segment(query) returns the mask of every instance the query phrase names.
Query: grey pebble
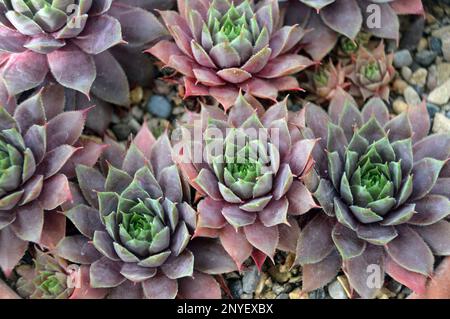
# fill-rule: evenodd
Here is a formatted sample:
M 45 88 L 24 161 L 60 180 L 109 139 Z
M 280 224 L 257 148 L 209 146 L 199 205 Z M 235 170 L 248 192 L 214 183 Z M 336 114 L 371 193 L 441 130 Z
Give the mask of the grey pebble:
M 326 299 L 326 293 L 324 289 L 322 288 L 321 288 L 314 291 L 313 291 L 309 294 L 309 298 L 312 299 Z
M 429 45 L 432 51 L 436 52 L 438 55 L 442 55 L 443 54 L 442 49 L 442 40 L 436 37 L 430 37 L 429 41 Z
M 242 283 L 243 287 L 243 291 L 246 293 L 253 293 L 255 290 L 260 278 L 260 274 L 256 266 L 254 265 L 248 268 L 249 269 L 244 270 L 243 275 Z
M 338 280 L 336 280 L 331 283 L 331 284 L 328 285 L 328 291 L 332 299 L 348 299 L 347 295 L 344 289 Z
M 159 95 L 152 95 L 147 104 L 147 111 L 157 117 L 166 119 L 169 118 L 172 112 L 172 106 L 171 104 L 166 97 Z
M 433 120 L 435 116 L 439 111 L 440 113 L 440 108 L 436 105 L 428 102 L 427 105 L 427 109 L 431 120 Z
M 411 54 L 410 51 L 405 49 L 406 50 L 402 50 L 395 53 L 393 62 L 395 67 L 400 69 L 400 68 L 409 66 L 413 63 L 413 59 Z
M 428 67 L 434 62 L 438 54 L 439 53 L 432 51 L 428 50 L 424 50 L 419 52 L 416 54 L 416 60 L 421 66 Z
M 131 128 L 128 124 L 122 123 L 120 123 L 113 126 L 112 129 L 118 140 L 126 140 L 130 134 L 131 132 Z
M 240 298 L 243 293 L 243 289 L 241 280 L 231 280 L 228 285 L 233 298 L 237 299 Z

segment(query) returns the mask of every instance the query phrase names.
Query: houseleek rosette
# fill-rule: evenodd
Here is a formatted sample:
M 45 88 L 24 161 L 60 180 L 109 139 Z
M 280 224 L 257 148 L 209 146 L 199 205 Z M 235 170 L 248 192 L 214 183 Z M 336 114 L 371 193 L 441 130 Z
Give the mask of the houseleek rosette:
M 380 97 L 388 102 L 390 90 L 389 86 L 394 77 L 396 71 L 393 65 L 393 54 L 386 55 L 384 43 L 380 43 L 380 45 L 371 51 L 361 46 L 356 56 L 356 60 L 354 64 L 347 67 L 349 75 L 348 76 L 353 84 L 352 90 L 355 96 L 361 95 L 365 101 L 372 96 Z
M 56 256 L 53 256 L 38 249 L 35 249 L 34 256 L 33 265 L 21 265 L 16 268 L 19 278 L 16 283 L 16 290 L 21 297 L 29 299 L 92 299 L 103 298 L 105 294 L 105 290 L 91 288 L 89 284 L 89 273 L 87 267 L 80 267 L 77 265 L 71 265 L 64 260 Z
M 314 99 L 320 102 L 326 100 L 331 100 L 336 92 L 338 88 L 344 88 L 348 87 L 348 83 L 346 83 L 346 73 L 340 62 L 335 66 L 331 60 L 329 63 L 322 66 L 315 72 L 307 72 L 309 80 L 309 82 L 306 88 L 310 93 L 314 95 Z
M 295 117 L 289 118 L 285 100 L 270 107 L 267 111 L 255 100 L 249 96 L 240 95 L 228 115 L 216 107 L 204 105 L 200 114 L 191 114 L 190 120 L 182 129 L 182 138 L 177 146 L 178 163 L 190 182 L 204 198 L 198 204 L 198 219 L 196 236 L 219 237 L 223 246 L 239 267 L 251 255 L 260 268 L 267 256 L 272 259 L 277 248 L 287 251 L 294 251 L 299 229 L 294 216 L 303 214 L 316 205 L 300 178 L 310 170 L 313 164 L 311 153 L 316 141 L 302 138 L 298 129 L 291 121 L 300 123 L 302 119 Z M 206 156 L 201 156 L 203 150 Z
M 317 164 L 316 174 L 311 174 L 308 179 L 308 186 L 322 207 L 323 213 L 316 215 L 303 230 L 299 241 L 297 260 L 304 268 L 304 290 L 313 290 L 332 280 L 342 266 L 352 287 L 364 298 L 373 298 L 381 286 L 369 285 L 370 276 L 374 274 L 373 266 L 380 270 L 375 274 L 378 282 L 383 283 L 385 273 L 416 291 L 424 290 L 427 277 L 433 274 L 434 255 L 445 256 L 450 254 L 450 224 L 446 219 L 450 213 L 449 178 L 450 135 L 446 133 L 429 135 L 430 121 L 425 105 L 411 106 L 407 111 L 390 119 L 388 109 L 380 98 L 372 98 L 360 112 L 353 99 L 341 90 L 331 102 L 328 113 L 312 104 L 306 106 L 306 135 L 321 138 L 313 154 Z
M 280 3 L 285 3 L 286 11 L 286 17 L 285 19 L 287 24 L 299 24 L 304 27 L 315 31 L 306 35 L 302 41 L 306 51 L 317 61 L 321 60 L 335 47 L 340 35 L 355 40 L 360 30 L 370 33 L 379 38 L 399 40 L 400 36 L 400 25 L 398 15 L 413 14 L 423 14 L 424 10 L 421 0 L 341 0 L 279 0 Z
M 104 175 L 100 170 L 83 166 L 77 166 L 78 187 L 74 186 L 74 192 L 80 195 L 71 207 L 66 207 L 66 215 L 82 234 L 64 238 L 57 246 L 56 251 L 58 255 L 70 261 L 84 265 L 90 265 L 90 282 L 92 287 L 108 289 L 110 298 L 146 298 L 169 299 L 178 296 L 186 298 L 220 298 L 221 292 L 217 282 L 208 273 L 231 271 L 235 268 L 234 264 L 224 251 L 210 243 L 191 243 L 191 237 L 196 225 L 196 212 L 189 204 L 190 194 L 189 189 L 179 173 L 171 158 L 171 147 L 168 137 L 165 133 L 156 141 L 145 125 L 125 153 L 116 143 L 110 141 L 110 148 L 105 157 L 109 164 Z M 204 252 L 209 252 L 213 262 L 207 260 L 202 262 Z
M 64 92 L 61 87 L 49 85 L 19 104 L 11 103 L 6 107 L 0 107 L 0 266 L 5 274 L 9 275 L 14 267 L 23 256 L 28 247 L 28 242 L 34 242 L 46 247 L 53 247 L 64 235 L 64 216 L 51 212 L 71 197 L 68 185 L 68 179 L 74 176 L 73 164 L 80 163 L 91 165 L 96 162 L 102 147 L 91 140 L 79 139 L 85 123 L 87 111 L 64 112 Z
M 137 6 L 144 4 L 131 0 L 35 0 L 31 1 L 15 0 L 0 0 L 0 51 L 7 53 L 6 59 L 1 63 L 0 72 L 5 81 L 8 92 L 12 96 L 37 87 L 50 75 L 60 84 L 66 88 L 73 89 L 87 96 L 93 95 L 107 102 L 120 105 L 129 105 L 129 84 L 123 68 L 118 61 L 126 61 L 124 50 L 146 45 L 164 35 L 164 28 L 153 14 Z M 123 51 L 113 53 L 111 49 L 120 45 Z M 150 6 L 155 1 L 147 1 Z M 126 40 L 127 46 L 123 46 Z
M 241 89 L 257 97 L 275 100 L 279 91 L 300 89 L 297 81 L 292 75 L 301 71 L 313 63 L 309 59 L 296 53 L 297 45 L 306 32 L 297 25 L 281 27 L 281 16 L 277 1 L 273 0 L 260 1 L 256 4 L 248 0 L 211 0 L 189 1 L 178 0 L 178 11 L 162 11 L 161 15 L 174 41 L 163 40 L 148 50 L 167 66 L 174 69 L 183 75 L 186 92 L 186 96 L 212 96 L 226 108 L 232 106 Z

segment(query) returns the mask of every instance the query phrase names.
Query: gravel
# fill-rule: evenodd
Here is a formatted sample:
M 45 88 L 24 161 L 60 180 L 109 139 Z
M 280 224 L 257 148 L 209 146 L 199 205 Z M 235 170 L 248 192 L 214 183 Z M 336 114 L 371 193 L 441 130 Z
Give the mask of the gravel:
M 256 266 L 254 265 L 243 271 L 243 277 L 242 281 L 243 291 L 246 293 L 252 294 L 255 290 L 260 278 L 260 274 Z
M 398 68 L 406 67 L 411 65 L 413 63 L 413 59 L 411 54 L 409 50 L 402 50 L 395 53 L 393 62 L 395 67 Z
M 435 60 L 438 55 L 438 53 L 433 51 L 428 50 L 424 50 L 419 52 L 416 54 L 416 60 L 421 66 L 425 67 L 429 67 Z
M 165 119 L 169 118 L 172 112 L 172 106 L 170 102 L 166 97 L 158 95 L 152 95 L 147 104 L 147 111 L 157 117 Z

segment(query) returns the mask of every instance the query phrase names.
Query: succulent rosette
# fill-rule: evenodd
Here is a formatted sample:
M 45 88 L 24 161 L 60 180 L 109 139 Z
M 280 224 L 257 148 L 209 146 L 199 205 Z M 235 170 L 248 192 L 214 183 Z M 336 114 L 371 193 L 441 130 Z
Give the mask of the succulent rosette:
M 80 267 L 77 265 L 70 264 L 66 261 L 36 248 L 34 261 L 34 265 L 20 265 L 15 269 L 19 276 L 19 278 L 16 283 L 16 290 L 21 297 L 28 299 L 99 299 L 105 296 L 105 289 L 94 289 L 89 286 L 89 271 L 88 267 Z
M 348 76 L 352 83 L 353 83 L 352 90 L 355 96 L 361 96 L 365 100 L 373 96 L 381 97 L 384 100 L 388 102 L 390 90 L 389 86 L 394 77 L 396 72 L 393 63 L 393 53 L 386 55 L 384 43 L 382 41 L 375 49 L 369 50 L 363 47 L 360 47 L 356 56 L 356 61 L 347 67 L 349 75 Z
M 351 39 L 346 37 L 342 37 L 339 39 L 339 43 L 336 48 L 338 57 L 345 62 L 349 57 L 353 62 L 358 52 L 359 48 L 364 47 L 369 47 L 372 36 L 372 34 L 365 32 L 361 31 L 356 37 L 355 39 Z
M 170 141 L 165 133 L 156 141 L 145 125 L 125 153 L 118 144 L 110 141 L 110 149 L 106 151 L 107 173 L 103 175 L 99 169 L 82 166 L 77 166 L 77 176 L 78 186 L 71 185 L 77 195 L 72 207 L 66 207 L 65 214 L 82 234 L 64 238 L 56 248 L 56 253 L 67 260 L 84 265 L 90 265 L 90 281 L 92 288 L 108 288 L 110 298 L 134 298 L 169 299 L 178 296 L 185 298 L 221 298 L 221 293 L 218 283 L 208 273 L 220 273 L 235 270 L 234 263 L 219 245 L 203 244 L 190 245 L 191 236 L 196 225 L 196 211 L 189 205 L 190 189 L 180 176 L 177 168 L 172 161 Z M 202 259 L 204 252 L 209 252 L 209 256 L 213 260 Z
M 270 107 L 267 111 L 253 98 L 240 95 L 228 115 L 216 106 L 204 106 L 200 114 L 191 114 L 191 119 L 183 127 L 180 141 L 176 145 L 177 162 L 193 187 L 204 197 L 198 204 L 198 218 L 196 236 L 219 238 L 224 248 L 240 268 L 247 258 L 251 256 L 260 268 L 267 256 L 272 259 L 277 248 L 287 251 L 294 251 L 299 229 L 295 216 L 303 214 L 316 205 L 310 193 L 299 179 L 313 167 L 311 152 L 317 140 L 301 139 L 299 129 L 289 121 L 301 123 L 301 119 L 288 115 L 286 100 Z
M 370 33 L 379 38 L 399 40 L 399 22 L 398 15 L 413 14 L 423 14 L 424 10 L 421 0 L 278 0 L 282 3 L 285 3 L 286 15 L 285 19 L 287 24 L 300 24 L 302 27 L 315 30 L 306 35 L 302 41 L 305 46 L 305 50 L 312 56 L 314 60 L 320 61 L 334 48 L 340 35 L 354 40 L 360 31 L 364 31 Z
M 337 88 L 346 88 L 350 84 L 346 82 L 346 71 L 342 66 L 340 62 L 335 66 L 331 60 L 329 63 L 322 66 L 315 72 L 308 72 L 309 82 L 306 88 L 309 92 L 315 96 L 318 102 L 325 100 L 331 100 L 336 92 Z
M 0 59 L 0 73 L 4 79 L 8 92 L 12 96 L 37 87 L 50 75 L 62 86 L 78 91 L 87 96 L 91 94 L 109 103 L 120 105 L 129 105 L 129 87 L 126 75 L 124 70 L 109 49 L 126 42 L 128 47 L 143 46 L 165 34 L 164 28 L 153 14 L 141 8 L 133 6 L 137 1 L 121 0 L 99 0 L 93 1 L 71 0 L 67 1 L 49 0 L 24 1 L 20 0 L 0 0 L 0 50 L 7 53 L 6 59 Z M 145 24 L 149 28 L 141 28 Z
M 430 121 L 425 104 L 411 107 L 407 111 L 390 119 L 388 109 L 380 98 L 372 98 L 360 112 L 350 96 L 342 91 L 331 102 L 328 113 L 313 104 L 306 105 L 305 116 L 307 128 L 303 134 L 321 139 L 314 151 L 314 158 L 317 164 L 315 174 L 309 174 L 307 185 L 323 208 L 302 230 L 297 251 L 297 262 L 303 265 L 304 290 L 313 290 L 331 281 L 342 267 L 351 286 L 361 297 L 372 298 L 376 295 L 384 280 L 385 273 L 416 291 L 420 291 L 425 288 L 426 278 L 433 275 L 434 256 L 450 255 L 450 225 L 447 219 L 450 213 L 449 178 L 450 135 L 446 133 L 429 135 Z
M 7 276 L 24 254 L 28 247 L 28 242 L 34 242 L 46 247 L 51 247 L 65 234 L 65 217 L 52 211 L 71 197 L 67 180 L 75 174 L 73 168 L 76 163 L 91 165 L 96 162 L 100 154 L 102 146 L 87 139 L 79 139 L 85 123 L 87 110 L 70 112 L 64 112 L 64 92 L 60 86 L 47 86 L 18 105 L 12 103 L 7 107 L 0 107 L 0 267 Z
M 230 107 L 236 99 L 240 89 L 257 97 L 276 100 L 279 91 L 299 89 L 298 81 L 291 75 L 301 71 L 313 63 L 309 59 L 296 53 L 297 45 L 306 32 L 297 25 L 281 27 L 282 23 L 277 2 L 273 0 L 261 1 L 256 5 L 252 1 L 230 0 L 178 0 L 178 11 L 162 11 L 161 15 L 175 42 L 166 40 L 160 42 L 147 51 L 169 66 L 183 75 L 186 96 L 212 96 L 226 108 Z

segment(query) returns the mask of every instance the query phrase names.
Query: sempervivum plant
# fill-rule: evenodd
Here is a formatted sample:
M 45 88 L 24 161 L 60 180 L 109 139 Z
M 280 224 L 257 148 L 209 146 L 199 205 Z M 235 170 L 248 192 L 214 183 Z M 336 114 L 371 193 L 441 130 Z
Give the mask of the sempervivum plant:
M 165 133 L 156 141 L 145 124 L 126 152 L 121 151 L 117 143 L 110 141 L 110 147 L 105 158 L 109 164 L 101 170 L 84 166 L 77 166 L 78 186 L 71 186 L 76 194 L 73 206 L 64 213 L 82 234 L 64 238 L 57 246 L 56 251 L 59 256 L 76 263 L 90 266 L 90 282 L 93 288 L 108 288 L 110 298 L 148 298 L 169 299 L 178 296 L 185 298 L 220 298 L 221 294 L 219 286 L 213 277 L 204 273 L 229 271 L 235 270 L 235 265 L 223 249 L 209 245 L 197 246 L 201 249 L 191 249 L 190 240 L 196 224 L 196 211 L 189 205 L 190 189 L 180 176 L 177 168 L 172 161 L 170 141 Z M 202 260 L 203 252 L 210 252 L 210 260 Z M 220 269 L 214 267 L 215 262 Z
M 77 265 L 70 264 L 66 261 L 60 258 L 36 249 L 33 265 L 20 265 L 15 269 L 19 276 L 16 285 L 16 289 L 19 295 L 24 298 L 35 299 L 93 299 L 102 298 L 105 294 L 107 290 L 91 288 L 89 282 L 89 269 L 85 266 L 80 267 Z
M 312 104 L 306 106 L 305 116 L 307 128 L 305 134 L 321 138 L 313 154 L 317 164 L 317 174 L 311 174 L 307 184 L 324 211 L 318 213 L 302 231 L 298 247 L 298 262 L 304 266 L 304 290 L 316 289 L 331 280 L 342 267 L 351 285 L 362 298 L 373 298 L 382 284 L 386 273 L 416 291 L 423 289 L 427 278 L 433 274 L 434 255 L 450 255 L 450 224 L 446 219 L 450 213 L 449 176 L 450 137 L 448 133 L 429 135 L 430 121 L 425 105 L 410 107 L 408 111 L 389 119 L 388 109 L 380 98 L 372 98 L 360 112 L 351 97 L 342 91 L 331 103 L 328 114 L 320 108 Z
M 289 24 L 299 24 L 306 28 L 310 28 L 315 31 L 306 35 L 302 42 L 305 46 L 306 51 L 316 60 L 319 61 L 324 57 L 333 49 L 337 42 L 340 35 L 347 37 L 354 40 L 361 30 L 371 33 L 380 38 L 399 40 L 399 20 L 397 15 L 408 14 L 423 14 L 422 0 L 278 0 L 286 3 L 286 22 Z
M 260 98 L 276 99 L 278 91 L 299 89 L 297 81 L 291 75 L 300 71 L 311 65 L 312 61 L 296 53 L 297 45 L 306 32 L 297 25 L 281 27 L 282 23 L 278 5 L 275 0 L 261 1 L 256 5 L 250 0 L 206 0 L 194 1 L 178 0 L 178 12 L 170 11 L 161 12 L 162 17 L 175 42 L 164 40 L 147 51 L 159 59 L 167 66 L 179 71 L 184 77 L 186 96 L 212 96 L 226 108 L 230 107 L 236 99 L 240 89 Z
M 182 138 L 177 146 L 177 161 L 193 187 L 204 197 L 198 205 L 198 219 L 196 236 L 219 237 L 223 246 L 239 267 L 251 255 L 259 268 L 267 257 L 272 259 L 277 248 L 287 251 L 295 251 L 295 243 L 299 233 L 298 224 L 293 216 L 304 214 L 316 205 L 311 195 L 299 179 L 310 170 L 313 165 L 311 153 L 316 141 L 308 139 L 301 139 L 297 126 L 291 125 L 290 121 L 301 123 L 301 119 L 288 118 L 286 100 L 270 107 L 267 111 L 253 98 L 240 95 L 228 115 L 217 107 L 204 106 L 200 115 L 192 114 L 191 118 L 182 129 Z
M 315 72 L 308 72 L 309 82 L 306 88 L 310 92 L 314 95 L 318 102 L 325 100 L 331 100 L 336 92 L 338 88 L 343 88 L 348 87 L 348 83 L 346 81 L 346 71 L 342 66 L 340 62 L 335 66 L 331 60 L 328 64 L 322 66 Z
M 26 251 L 29 242 L 34 242 L 44 246 L 53 246 L 64 234 L 64 216 L 52 211 L 71 197 L 67 180 L 74 175 L 74 164 L 79 163 L 90 165 L 96 162 L 103 146 L 79 139 L 84 126 L 87 111 L 63 112 L 64 104 L 64 93 L 60 86 L 48 86 L 15 107 L 0 107 L 0 266 L 7 276 Z
M 371 50 L 361 47 L 356 55 L 356 60 L 354 64 L 350 64 L 347 68 L 349 74 L 348 77 L 353 82 L 352 90 L 355 96 L 361 96 L 365 100 L 373 96 L 380 97 L 388 102 L 390 90 L 389 86 L 394 77 L 396 71 L 393 65 L 393 53 L 386 55 L 384 43 L 382 41 L 375 49 Z
M 141 8 L 132 6 L 137 1 L 127 0 L 103 0 L 89 1 L 73 0 L 69 1 L 43 0 L 24 1 L 20 0 L 0 0 L 0 51 L 7 52 L 7 57 L 0 62 L 0 72 L 4 79 L 10 96 L 38 87 L 50 74 L 59 83 L 65 87 L 76 90 L 88 96 L 91 93 L 108 102 L 120 105 L 127 105 L 129 91 L 127 78 L 123 69 L 108 49 L 127 42 L 129 46 L 144 45 L 154 40 L 164 34 L 164 28 L 151 13 Z M 141 28 L 145 24 L 149 28 Z

